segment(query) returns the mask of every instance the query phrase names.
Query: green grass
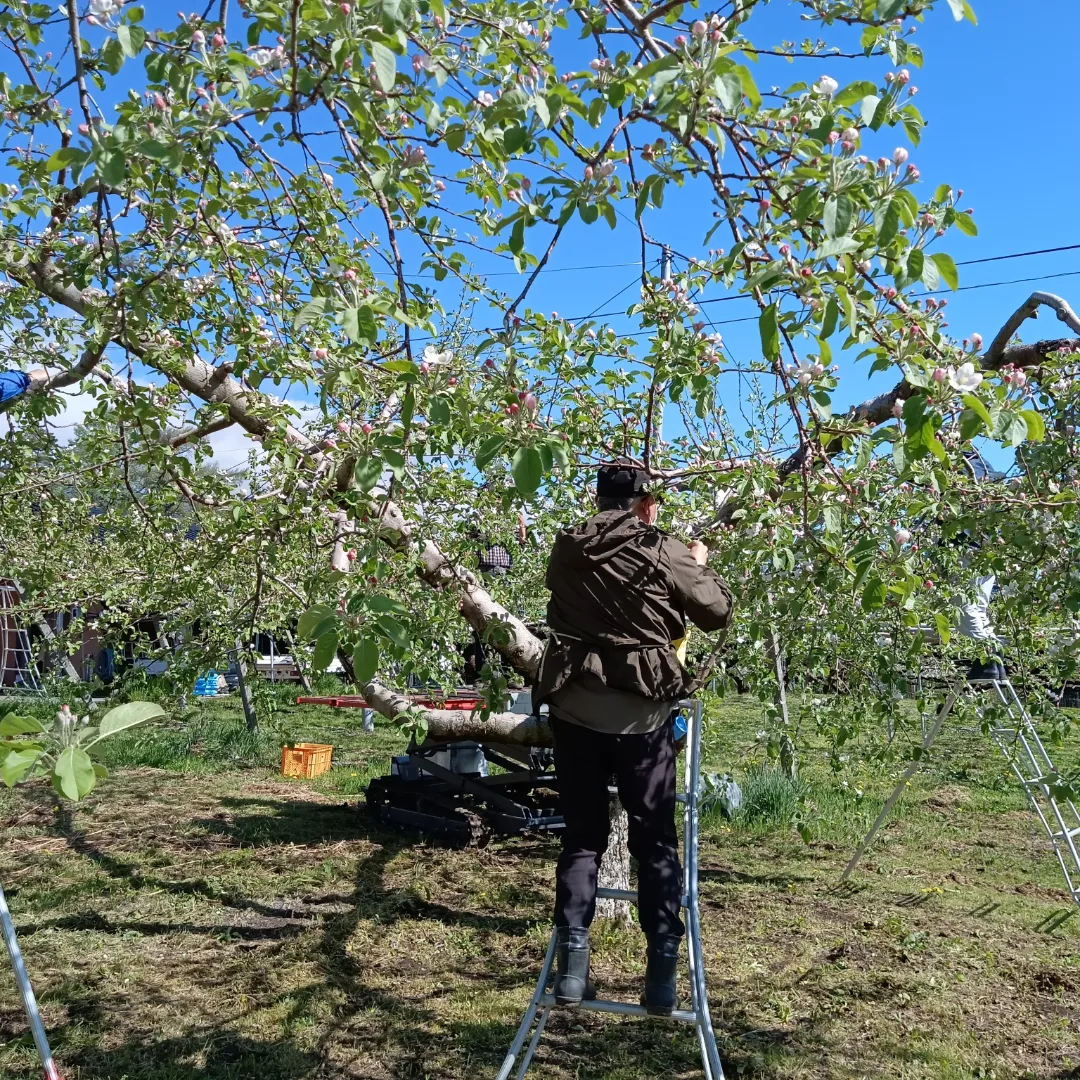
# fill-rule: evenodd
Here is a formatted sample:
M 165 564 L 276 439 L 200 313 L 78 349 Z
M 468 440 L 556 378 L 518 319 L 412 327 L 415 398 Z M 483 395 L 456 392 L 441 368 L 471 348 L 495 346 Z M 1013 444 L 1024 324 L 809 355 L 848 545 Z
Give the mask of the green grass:
M 232 702 L 196 702 L 157 725 L 116 739 L 108 751 L 114 774 L 61 826 L 44 787 L 0 791 L 0 871 L 64 1075 L 85 1080 L 423 1080 L 463 1080 L 496 1075 L 546 947 L 556 844 L 546 837 L 494 841 L 485 849 L 449 850 L 378 828 L 364 810 L 360 791 L 404 749 L 404 737 L 384 723 L 363 736 L 358 712 L 289 706 L 283 690 L 270 727 L 253 737 Z M 761 754 L 757 703 L 736 699 L 711 705 L 705 768 L 735 775 L 747 801 L 734 821 L 706 818 L 701 853 L 702 915 L 713 1013 L 729 1077 L 937 1080 L 996 1076 L 1061 1080 L 1079 1075 L 1080 918 L 1045 932 L 1067 903 L 1058 868 L 997 751 L 952 731 L 913 783 L 851 884 L 838 889 L 839 873 L 895 781 L 905 755 L 832 773 L 819 742 L 800 742 L 799 782 L 787 781 Z M 693 1033 L 661 1023 L 556 1014 L 534 1065 L 538 1080 L 700 1076 Z M 636 999 L 645 960 L 638 930 L 596 926 L 594 971 L 606 996 Z M 0 1078 L 24 1080 L 40 1075 L 12 985 L 0 966 Z M 332 742 L 336 767 L 315 781 L 286 781 L 276 771 L 283 741 Z M 1077 762 L 1072 745 L 1059 756 L 1064 767 Z

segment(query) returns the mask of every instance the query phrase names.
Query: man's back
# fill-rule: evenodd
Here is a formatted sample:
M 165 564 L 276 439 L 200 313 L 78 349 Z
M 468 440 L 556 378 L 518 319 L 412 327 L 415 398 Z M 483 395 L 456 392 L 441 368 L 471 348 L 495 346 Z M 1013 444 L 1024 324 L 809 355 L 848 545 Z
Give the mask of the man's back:
M 706 631 L 720 629 L 730 621 L 732 597 L 724 582 L 712 571 L 698 564 L 686 546 L 625 510 L 602 512 L 557 535 L 547 570 L 547 585 L 551 592 L 547 621 L 554 635 L 538 680 L 538 700 L 586 672 L 609 687 L 658 701 L 677 698 L 688 691 L 690 681 L 671 643 L 684 636 L 686 617 Z

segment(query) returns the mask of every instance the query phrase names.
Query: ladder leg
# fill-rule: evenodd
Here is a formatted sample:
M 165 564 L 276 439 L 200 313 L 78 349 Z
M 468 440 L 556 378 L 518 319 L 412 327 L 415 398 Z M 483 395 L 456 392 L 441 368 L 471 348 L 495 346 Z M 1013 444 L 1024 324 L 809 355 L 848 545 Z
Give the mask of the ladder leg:
M 1072 800 L 1058 800 L 1052 793 L 1049 780 L 1057 771 L 1010 679 L 994 684 L 998 697 L 1015 725 L 1014 738 L 1010 739 L 999 729 L 994 729 L 992 736 L 1023 788 L 1030 806 L 1046 831 L 1063 874 L 1071 899 L 1080 907 L 1080 852 L 1075 839 L 1080 835 L 1080 813 Z M 1023 752 L 1022 760 L 1018 760 L 1017 744 Z
M 502 1064 L 496 1080 L 508 1080 L 518 1056 L 521 1052 L 540 1007 L 540 1002 L 545 992 L 556 951 L 556 933 L 553 929 L 544 963 L 537 984 L 511 1047 Z M 536 1032 L 517 1075 L 520 1080 L 528 1066 L 538 1043 L 541 1032 L 546 1023 L 548 1009 L 544 1009 Z
M 911 761 L 905 770 L 861 844 L 847 865 L 841 877 L 841 882 L 845 882 L 860 862 L 905 789 L 908 783 L 918 770 L 923 757 L 936 740 L 959 695 L 959 689 L 954 688 L 950 692 L 936 717 L 933 725 L 924 736 L 921 748 L 923 753 Z

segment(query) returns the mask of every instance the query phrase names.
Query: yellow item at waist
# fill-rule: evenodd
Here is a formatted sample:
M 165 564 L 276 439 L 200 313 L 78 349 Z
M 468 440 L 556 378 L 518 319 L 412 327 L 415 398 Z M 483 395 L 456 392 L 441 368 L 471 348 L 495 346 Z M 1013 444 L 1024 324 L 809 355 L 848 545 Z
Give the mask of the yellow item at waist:
M 685 665 L 686 659 L 686 652 L 689 633 L 686 633 L 684 636 L 672 642 L 672 645 L 681 664 Z

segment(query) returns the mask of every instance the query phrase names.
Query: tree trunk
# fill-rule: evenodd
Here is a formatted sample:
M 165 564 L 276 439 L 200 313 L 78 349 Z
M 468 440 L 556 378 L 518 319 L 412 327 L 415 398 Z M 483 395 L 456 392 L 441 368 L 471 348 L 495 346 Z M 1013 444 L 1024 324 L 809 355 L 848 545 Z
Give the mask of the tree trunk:
M 249 672 L 247 665 L 243 643 L 240 637 L 237 637 L 235 654 L 237 670 L 238 689 L 246 720 L 247 731 L 254 732 L 258 730 L 258 720 L 251 694 L 250 686 L 248 682 Z
M 610 827 L 609 842 L 599 868 L 598 883 L 599 887 L 630 890 L 630 856 L 628 846 L 628 818 L 615 793 L 609 796 L 609 813 Z M 627 927 L 632 923 L 631 906 L 628 902 L 600 898 L 597 902 L 596 913 L 598 918 L 612 920 Z

